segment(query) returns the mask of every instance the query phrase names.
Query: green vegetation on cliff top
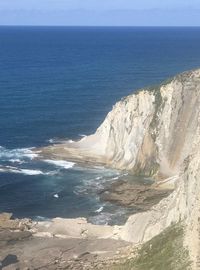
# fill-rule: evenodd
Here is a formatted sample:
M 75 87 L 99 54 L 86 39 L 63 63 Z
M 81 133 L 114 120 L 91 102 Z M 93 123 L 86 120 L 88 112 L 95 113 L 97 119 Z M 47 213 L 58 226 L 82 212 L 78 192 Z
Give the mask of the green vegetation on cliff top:
M 116 270 L 186 270 L 190 269 L 190 264 L 188 251 L 183 247 L 183 235 L 184 231 L 182 225 L 173 225 L 143 245 L 139 251 L 135 259 L 128 260 L 124 263 L 116 265 L 109 269 Z

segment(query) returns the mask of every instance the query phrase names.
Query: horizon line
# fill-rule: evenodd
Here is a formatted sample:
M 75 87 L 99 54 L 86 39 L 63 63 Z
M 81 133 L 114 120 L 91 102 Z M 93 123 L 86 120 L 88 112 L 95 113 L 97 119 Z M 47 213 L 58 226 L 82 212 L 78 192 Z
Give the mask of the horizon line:
M 152 27 L 157 28 L 194 28 L 199 28 L 200 26 L 200 25 L 52 25 L 54 24 L 50 25 L 46 24 L 42 25 L 28 24 L 0 24 L 0 27 L 80 27 L 78 28 L 85 27 L 92 27 L 90 28 L 98 27 L 102 27 L 107 28 L 112 27 L 112 28 L 116 27 L 125 28 L 131 28 L 135 27 L 140 28 L 148 28 Z

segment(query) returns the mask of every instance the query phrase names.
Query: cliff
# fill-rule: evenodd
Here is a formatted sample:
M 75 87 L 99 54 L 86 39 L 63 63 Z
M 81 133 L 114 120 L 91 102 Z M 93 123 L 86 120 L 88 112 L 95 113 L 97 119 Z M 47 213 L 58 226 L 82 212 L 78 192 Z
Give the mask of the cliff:
M 173 175 L 180 171 L 180 167 L 184 160 L 191 152 L 191 144 L 197 136 L 199 107 L 200 70 L 183 73 L 173 78 L 169 81 L 154 88 L 142 90 L 125 98 L 118 102 L 108 114 L 104 121 L 94 134 L 86 137 L 78 142 L 61 145 L 56 145 L 44 150 L 43 154 L 51 154 L 57 156 L 65 156 L 71 159 L 81 159 L 103 163 L 118 169 L 130 170 L 133 173 L 149 174 L 153 175 L 158 172 L 167 176 Z
M 187 72 L 175 77 L 169 82 L 158 87 L 140 91 L 123 99 L 115 105 L 95 134 L 87 137 L 83 139 L 78 143 L 79 147 L 89 147 L 97 155 L 102 155 L 106 163 L 116 168 L 121 169 L 130 170 L 135 173 L 152 174 L 158 171 L 167 175 L 172 175 L 179 171 L 183 161 L 191 151 L 191 143 L 197 135 L 199 107 L 200 83 L 200 70 L 191 72 Z
M 47 149 L 42 150 L 41 155 L 56 158 L 64 158 L 74 160 L 84 160 L 90 162 L 98 162 L 118 169 L 127 170 L 134 174 L 153 175 L 158 181 L 162 180 L 174 184 L 174 190 L 170 195 L 149 211 L 131 216 L 125 225 L 120 228 L 118 235 L 119 238 L 136 243 L 142 243 L 152 238 L 174 223 L 183 222 L 185 226 L 185 244 L 189 249 L 191 258 L 194 262 L 194 269 L 197 269 L 197 264 L 199 252 L 199 223 L 200 173 L 200 70 L 192 70 L 194 71 L 185 72 L 158 86 L 150 89 L 144 89 L 123 99 L 117 103 L 94 134 L 86 137 L 79 141 L 74 143 L 68 143 L 51 147 Z

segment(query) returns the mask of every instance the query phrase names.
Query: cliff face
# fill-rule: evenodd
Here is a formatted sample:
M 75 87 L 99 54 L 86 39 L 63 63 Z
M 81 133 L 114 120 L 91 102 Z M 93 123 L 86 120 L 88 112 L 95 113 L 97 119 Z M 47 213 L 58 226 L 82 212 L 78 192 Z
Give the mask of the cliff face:
M 116 168 L 121 169 L 130 170 L 135 173 L 149 174 L 153 174 L 157 171 L 168 176 L 176 174 L 180 169 L 181 165 L 192 149 L 192 143 L 197 135 L 200 95 L 200 70 L 190 72 L 186 72 L 171 79 L 171 81 L 151 90 L 142 90 L 135 94 L 128 96 L 116 104 L 113 109 L 107 116 L 101 126 L 97 129 L 96 133 L 81 140 L 77 145 L 81 148 L 88 148 L 97 155 L 104 157 L 104 162 Z
M 128 169 L 135 173 L 150 174 L 156 174 L 159 180 L 159 176 L 165 177 L 165 181 L 174 182 L 175 188 L 171 195 L 163 200 L 149 211 L 131 216 L 123 227 L 120 232 L 120 238 L 136 243 L 141 243 L 150 239 L 161 232 L 171 224 L 183 221 L 186 226 L 185 244 L 189 247 L 191 257 L 194 262 L 193 268 L 198 270 L 197 262 L 200 252 L 199 236 L 200 232 L 199 220 L 200 212 L 200 139 L 200 70 L 191 71 L 183 73 L 173 78 L 168 82 L 152 90 L 143 90 L 136 94 L 131 95 L 117 103 L 93 136 L 88 137 L 79 144 L 89 142 L 92 137 L 98 138 L 93 146 L 93 151 L 101 148 L 101 153 L 106 159 L 106 163 L 120 169 Z
M 117 168 L 140 172 L 139 171 L 143 172 L 151 170 L 156 162 L 156 145 L 152 138 L 151 133 L 150 126 L 153 120 L 155 109 L 155 97 L 153 93 L 144 90 L 135 95 L 129 96 L 116 104 L 113 109 L 108 115 L 102 125 L 98 129 L 95 135 L 96 135 L 100 138 L 103 154 L 106 158 L 106 162 Z
M 200 78 L 200 69 L 183 73 L 173 78 L 169 81 L 155 88 L 140 91 L 123 99 L 115 105 L 95 134 L 86 137 L 75 143 L 54 146 L 49 150 L 44 150 L 42 154 L 51 154 L 55 157 L 69 158 L 78 160 L 97 161 L 115 168 L 120 169 L 129 170 L 133 173 L 137 173 L 156 176 L 158 180 L 163 180 L 174 184 L 174 191 L 166 198 L 161 201 L 149 211 L 130 216 L 126 224 L 119 229 L 118 238 L 136 243 L 141 243 L 150 239 L 172 224 L 181 221 L 185 222 L 186 226 L 186 231 L 185 242 L 189 248 L 192 259 L 195 263 L 200 253 L 199 242 L 200 228 L 199 227 L 200 205 L 199 201 L 200 195 Z M 195 265 L 193 269 L 198 269 Z

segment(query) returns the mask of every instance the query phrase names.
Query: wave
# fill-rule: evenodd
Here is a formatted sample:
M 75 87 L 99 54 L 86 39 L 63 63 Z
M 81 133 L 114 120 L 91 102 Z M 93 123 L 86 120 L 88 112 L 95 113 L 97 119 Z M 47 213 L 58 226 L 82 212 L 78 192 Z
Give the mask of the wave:
M 64 140 L 54 139 L 50 139 L 46 141 L 49 141 L 47 142 L 53 144 L 58 143 L 62 143 L 63 141 Z
M 55 165 L 55 166 L 60 167 L 67 169 L 72 168 L 75 164 L 75 163 L 63 160 L 52 160 L 46 159 L 48 160 L 43 160 L 44 162 Z
M 38 175 L 45 174 L 40 170 L 36 170 L 24 169 L 20 169 L 19 172 L 20 173 L 27 175 Z
M 35 148 L 22 148 L 12 149 L 8 149 L 4 147 L 0 146 L 0 159 L 8 161 L 13 162 L 13 161 L 18 162 L 26 158 L 32 160 L 37 157 L 38 157 L 38 153 L 33 152 L 33 151 L 31 150 Z
M 8 166 L 1 166 L 0 168 L 0 172 L 4 172 L 15 173 L 19 173 L 20 172 L 16 167 Z
M 83 137 L 87 137 L 87 135 L 83 134 L 79 134 L 79 136 L 85 138 Z
M 74 143 L 74 141 L 73 140 L 69 140 L 66 142 L 70 143 Z
M 99 213 L 103 211 L 104 207 L 102 206 L 96 210 L 95 213 Z
M 59 173 L 59 171 L 55 170 L 53 171 L 51 171 L 43 173 L 43 174 L 53 176 L 51 175 L 55 175 Z
M 99 176 L 95 178 L 95 180 L 99 180 L 103 178 L 102 176 Z
M 54 144 L 56 141 L 53 139 L 49 139 L 48 142 L 52 144 Z
M 79 195 L 95 194 L 97 193 L 105 188 L 105 185 L 104 185 L 106 181 L 105 182 L 101 181 L 97 181 L 93 178 L 94 179 L 82 179 L 81 183 L 75 187 L 74 191 L 77 192 L 74 194 Z
M 50 219 L 46 217 L 40 216 L 36 216 L 32 218 L 34 219 L 33 220 L 38 222 L 45 221 L 49 221 Z
M 118 176 L 111 178 L 110 181 L 114 180 L 118 180 L 121 176 Z
M 48 142 L 48 143 L 53 144 L 59 144 L 66 143 L 66 142 L 71 144 L 72 143 L 76 142 L 70 139 L 69 140 L 65 139 L 57 139 L 51 138 L 53 139 L 49 139 Z
M 129 215 L 126 209 L 122 208 L 118 208 L 118 209 L 105 211 L 97 212 L 97 215 L 94 216 L 90 216 L 88 219 L 88 221 L 94 224 L 99 225 L 111 225 L 116 224 L 120 225 L 124 224 L 124 223 L 127 219 Z
M 0 168 L 0 172 L 11 173 L 15 173 L 27 175 L 37 175 L 46 174 L 40 170 L 27 169 L 23 169 L 11 166 L 1 166 Z
M 103 170 L 104 171 L 95 168 L 95 169 L 86 170 L 88 171 L 86 172 L 90 174 L 94 173 L 94 177 L 89 178 L 84 178 L 82 179 L 80 184 L 76 185 L 75 188 L 74 193 L 77 195 L 84 195 L 97 193 L 105 189 L 106 186 L 111 184 L 120 179 L 123 175 L 118 172 L 111 170 L 107 169 Z M 101 175 L 98 174 L 102 173 L 101 174 Z
M 22 164 L 26 162 L 19 159 L 9 159 L 9 162 L 13 163 L 17 163 Z

